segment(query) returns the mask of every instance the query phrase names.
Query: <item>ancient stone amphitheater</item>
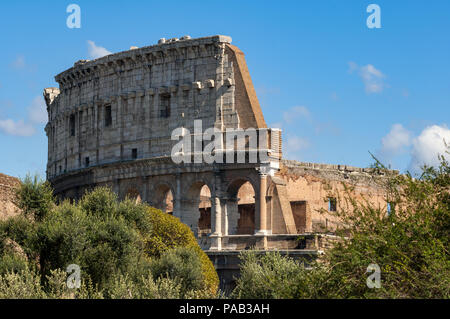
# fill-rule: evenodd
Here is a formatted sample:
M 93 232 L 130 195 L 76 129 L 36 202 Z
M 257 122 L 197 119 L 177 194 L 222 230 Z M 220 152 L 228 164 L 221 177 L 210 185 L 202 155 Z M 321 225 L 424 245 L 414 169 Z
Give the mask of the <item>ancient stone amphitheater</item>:
M 242 51 L 232 45 L 230 37 L 218 35 L 194 39 L 188 36 L 166 40 L 162 39 L 157 44 L 109 55 L 92 61 L 82 60 L 55 77 L 60 87 L 44 89 L 49 119 L 45 130 L 48 137 L 47 179 L 51 182 L 58 196 L 77 199 L 88 189 L 98 186 L 109 186 L 122 198 L 129 196 L 149 203 L 179 218 L 193 230 L 202 246 L 216 263 L 218 269 L 231 270 L 236 264 L 229 259 L 240 250 L 253 246 L 263 249 L 276 249 L 309 254 L 319 253 L 329 237 L 323 234 L 337 227 L 332 213 L 338 204 L 335 197 L 330 197 L 330 191 L 342 192 L 345 185 L 352 185 L 355 198 L 366 198 L 382 207 L 386 206 L 384 195 L 377 182 L 380 177 L 374 170 L 347 166 L 303 163 L 281 159 L 281 131 L 266 125 Z M 194 120 L 201 120 L 203 129 L 212 128 L 224 133 L 227 129 L 242 130 L 254 129 L 258 136 L 269 136 L 256 149 L 259 155 L 257 161 L 240 163 L 226 161 L 210 163 L 174 163 L 171 151 L 177 141 L 171 138 L 175 129 L 182 128 L 195 140 L 197 134 L 194 129 Z M 215 151 L 224 156 L 235 150 L 222 142 Z M 244 152 L 246 160 L 254 150 L 247 144 Z M 303 240 L 299 241 L 299 234 L 303 234 Z M 319 209 L 329 213 L 319 213 Z

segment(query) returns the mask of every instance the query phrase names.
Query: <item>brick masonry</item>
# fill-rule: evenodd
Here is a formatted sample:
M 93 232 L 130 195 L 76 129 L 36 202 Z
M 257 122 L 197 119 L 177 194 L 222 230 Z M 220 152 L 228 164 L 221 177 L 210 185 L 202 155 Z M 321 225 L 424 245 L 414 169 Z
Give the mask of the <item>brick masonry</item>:
M 17 178 L 6 175 L 0 173 L 0 221 L 10 217 L 18 214 L 19 210 L 14 203 L 15 197 L 15 189 L 19 186 L 20 182 Z

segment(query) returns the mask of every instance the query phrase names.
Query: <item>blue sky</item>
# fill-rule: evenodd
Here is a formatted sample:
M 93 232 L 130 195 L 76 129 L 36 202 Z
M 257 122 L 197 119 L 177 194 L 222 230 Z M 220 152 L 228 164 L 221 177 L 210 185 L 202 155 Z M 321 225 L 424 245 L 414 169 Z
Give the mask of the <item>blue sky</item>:
M 76 60 L 90 58 L 89 41 L 93 41 L 96 49 L 103 48 L 111 53 L 126 50 L 131 46 L 144 46 L 154 44 L 162 37 L 169 38 L 187 35 L 194 37 L 222 34 L 231 36 L 234 44 L 244 51 L 267 124 L 283 128 L 285 157 L 303 161 L 351 165 L 365 167 L 373 163 L 368 150 L 398 170 L 414 169 L 422 162 L 433 163 L 437 153 L 444 150 L 442 139 L 450 140 L 450 1 L 401 1 L 331 1 L 255 1 L 251 0 L 207 1 L 60 1 L 3 1 L 0 5 L 0 33 L 1 37 L 0 64 L 0 172 L 23 177 L 27 172 L 45 174 L 47 143 L 44 131 L 45 113 L 41 97 L 43 88 L 56 85 L 53 76 L 73 65 Z M 66 8 L 73 2 L 81 7 L 81 29 L 68 29 Z M 381 9 L 381 29 L 368 29 L 366 6 L 375 2 Z

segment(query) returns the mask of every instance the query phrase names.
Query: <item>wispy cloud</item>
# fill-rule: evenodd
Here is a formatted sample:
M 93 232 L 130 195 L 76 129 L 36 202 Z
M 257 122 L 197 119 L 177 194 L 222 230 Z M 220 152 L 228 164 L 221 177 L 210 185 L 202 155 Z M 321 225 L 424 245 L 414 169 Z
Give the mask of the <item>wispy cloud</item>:
M 304 106 L 295 106 L 284 112 L 283 113 L 283 119 L 285 122 L 290 124 L 303 118 L 304 119 L 310 120 L 310 113 L 308 109 Z
M 32 101 L 28 109 L 27 119 L 14 120 L 10 118 L 4 119 L 0 119 L 0 131 L 7 135 L 16 136 L 26 137 L 34 135 L 36 131 L 35 125 L 41 125 L 46 123 L 48 118 L 44 100 L 42 96 L 36 96 Z
M 300 136 L 288 136 L 286 143 L 285 143 L 288 150 L 294 152 L 302 150 L 309 147 L 310 144 L 309 143 L 307 140 L 307 139 L 299 137 Z
M 354 62 L 349 62 L 349 73 L 352 73 L 356 71 L 358 75 L 362 80 L 364 84 L 366 93 L 368 94 L 377 93 L 381 93 L 386 86 L 384 82 L 385 75 L 379 70 L 375 68 L 372 64 L 368 64 L 364 66 L 359 66 Z
M 288 134 L 286 140 L 283 144 L 283 157 L 291 159 L 300 160 L 301 156 L 300 157 L 300 152 L 310 147 L 310 145 L 309 141 L 305 138 L 294 135 Z
M 88 46 L 88 50 L 89 58 L 94 59 L 96 59 L 110 54 L 112 53 L 105 48 L 100 46 L 97 46 L 94 41 L 88 40 L 87 42 Z
M 25 69 L 26 65 L 25 59 L 24 55 L 18 55 L 15 60 L 11 63 L 11 67 L 13 67 L 15 69 Z
M 405 151 L 405 147 L 411 145 L 411 132 L 404 128 L 402 124 L 394 124 L 391 128 L 390 132 L 382 138 L 381 142 L 382 146 L 380 152 L 380 154 L 384 160 L 389 161 L 393 156 L 397 156 Z
M 15 121 L 11 119 L 7 119 L 5 120 L 0 120 L 0 131 L 8 135 L 16 136 L 20 136 L 24 137 L 34 135 L 36 131 L 32 124 L 28 123 L 25 123 L 23 120 Z
M 284 140 L 283 145 L 283 149 L 284 157 L 299 160 L 303 151 L 314 146 L 305 135 L 311 135 L 311 132 L 317 135 L 324 133 L 324 132 L 336 135 L 340 134 L 340 130 L 330 122 L 325 122 L 315 119 L 314 116 L 306 106 L 295 106 L 288 109 L 281 114 L 281 119 L 277 122 L 271 123 L 270 128 L 281 128 L 283 131 Z
M 42 96 L 38 96 L 33 99 L 33 100 L 28 110 L 28 113 L 30 121 L 36 124 L 45 124 L 48 120 L 48 116 L 45 102 Z

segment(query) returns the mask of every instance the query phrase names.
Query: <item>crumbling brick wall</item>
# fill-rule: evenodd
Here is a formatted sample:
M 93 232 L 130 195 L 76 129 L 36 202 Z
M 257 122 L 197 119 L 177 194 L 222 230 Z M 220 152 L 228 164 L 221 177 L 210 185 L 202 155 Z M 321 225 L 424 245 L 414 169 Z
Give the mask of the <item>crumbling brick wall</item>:
M 301 207 L 305 212 L 305 220 L 309 218 L 311 224 L 310 229 L 314 232 L 333 231 L 340 225 L 340 221 L 330 209 L 329 198 L 336 198 L 336 209 L 350 209 L 351 207 L 345 206 L 346 187 L 353 199 L 361 201 L 366 200 L 373 205 L 382 209 L 386 209 L 387 204 L 386 199 L 386 195 L 384 187 L 387 175 L 392 174 L 398 174 L 398 171 L 388 170 L 382 171 L 371 168 L 359 168 L 346 165 L 335 165 L 311 163 L 306 163 L 289 160 L 283 160 L 281 169 L 277 175 L 286 181 L 289 200 L 294 207 L 300 202 L 305 202 L 305 207 Z
M 15 195 L 15 189 L 19 186 L 20 182 L 17 178 L 6 175 L 0 173 L 0 220 L 6 219 L 19 213 L 18 209 L 14 203 Z

